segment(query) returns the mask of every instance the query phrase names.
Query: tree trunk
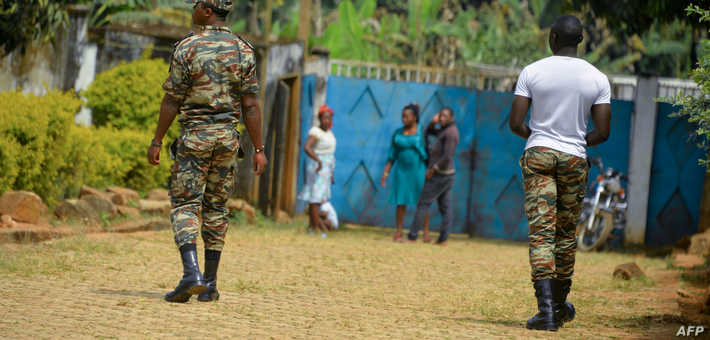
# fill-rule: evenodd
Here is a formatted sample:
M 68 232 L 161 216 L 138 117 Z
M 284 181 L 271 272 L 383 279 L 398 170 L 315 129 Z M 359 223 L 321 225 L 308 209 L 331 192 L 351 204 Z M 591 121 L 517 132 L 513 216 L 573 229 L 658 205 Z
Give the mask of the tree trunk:
M 322 37 L 323 33 L 323 29 L 322 6 L 322 0 L 313 0 L 312 7 L 312 12 L 311 21 L 313 30 L 313 34 L 317 37 Z
M 435 44 L 435 51 L 433 56 L 433 60 L 428 61 L 429 65 L 442 68 L 451 69 L 455 68 L 457 56 L 459 41 L 456 37 L 448 36 L 437 37 Z M 442 9 L 441 22 L 454 22 L 456 15 L 456 13 L 461 11 L 461 6 L 457 0 L 447 0 L 442 5 Z
M 247 22 L 247 29 L 249 33 L 256 35 L 261 35 L 261 32 L 258 21 L 258 5 L 256 0 L 252 0 L 249 4 L 249 12 Z
M 272 9 L 273 11 L 272 5 L 272 1 L 270 0 L 266 0 L 265 18 L 264 23 L 264 35 L 266 42 L 270 41 L 271 37 L 272 19 L 272 14 L 273 16 Z
M 691 64 L 691 69 L 697 68 L 698 64 L 698 56 L 697 52 L 698 42 L 699 31 L 697 28 L 693 28 L 691 44 L 690 58 Z
M 311 20 L 310 18 L 311 14 L 311 10 L 312 0 L 300 0 L 299 17 L 298 35 L 298 39 L 303 40 L 306 45 L 305 47 L 307 50 L 308 40 L 310 33 Z

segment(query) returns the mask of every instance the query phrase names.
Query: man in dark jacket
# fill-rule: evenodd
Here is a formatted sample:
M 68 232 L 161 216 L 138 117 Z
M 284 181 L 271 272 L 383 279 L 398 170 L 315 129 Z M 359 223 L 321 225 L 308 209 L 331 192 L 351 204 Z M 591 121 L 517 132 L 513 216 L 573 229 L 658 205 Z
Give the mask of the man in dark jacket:
M 436 141 L 430 152 L 425 184 L 420 195 L 414 219 L 409 230 L 408 241 L 416 241 L 419 229 L 432 203 L 437 200 L 440 213 L 442 214 L 442 223 L 440 229 L 440 234 L 436 244 L 445 245 L 449 235 L 449 228 L 453 218 L 452 203 L 452 190 L 455 172 L 454 157 L 456 148 L 459 141 L 459 133 L 454 120 L 454 111 L 449 107 L 443 107 L 427 127 L 426 134 L 436 136 Z

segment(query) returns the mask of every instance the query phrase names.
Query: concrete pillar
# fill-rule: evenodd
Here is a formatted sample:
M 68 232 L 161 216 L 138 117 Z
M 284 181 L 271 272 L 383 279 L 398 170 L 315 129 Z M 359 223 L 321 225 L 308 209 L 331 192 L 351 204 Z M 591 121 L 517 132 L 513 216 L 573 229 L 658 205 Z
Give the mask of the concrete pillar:
M 654 100 L 658 93 L 658 79 L 654 77 L 639 77 L 637 82 L 634 113 L 632 118 L 629 165 L 628 206 L 625 240 L 626 244 L 644 244 L 648 209 L 648 204 L 650 189 L 650 182 L 657 113 L 657 104 Z
M 304 74 L 317 74 L 316 91 L 314 100 L 313 115 L 313 127 L 318 123 L 317 112 L 321 105 L 326 104 L 327 90 L 327 82 L 330 71 L 329 56 L 330 51 L 323 47 L 316 46 L 311 49 L 311 56 L 306 63 Z

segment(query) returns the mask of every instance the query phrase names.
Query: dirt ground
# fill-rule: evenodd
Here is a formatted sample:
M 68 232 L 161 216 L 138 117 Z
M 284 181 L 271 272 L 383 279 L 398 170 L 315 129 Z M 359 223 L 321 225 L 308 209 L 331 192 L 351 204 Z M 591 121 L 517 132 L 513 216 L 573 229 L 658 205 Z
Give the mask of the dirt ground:
M 616 253 L 579 253 L 571 298 L 579 313 L 576 319 L 555 333 L 525 330 L 524 323 L 536 310 L 525 244 L 454 236 L 446 248 L 423 243 L 409 244 L 392 243 L 390 229 L 349 226 L 324 238 L 302 232 L 303 219 L 298 219 L 291 225 L 277 225 L 261 220 L 258 226 L 232 226 L 220 267 L 218 285 L 222 297 L 215 303 L 199 303 L 195 297 L 187 304 L 164 303 L 162 296 L 174 287 L 182 273 L 170 230 L 129 233 L 102 233 L 81 235 L 40 243 L 0 244 L 0 295 L 0 333 L 6 338 L 191 338 L 281 339 L 346 338 L 371 339 L 434 339 L 539 338 L 584 339 L 673 339 L 682 323 L 676 301 L 676 292 L 682 285 L 679 272 L 668 268 L 668 259 Z M 621 282 L 611 277 L 615 265 L 635 260 L 647 274 L 648 278 Z M 198 247 L 202 263 L 201 242 Z

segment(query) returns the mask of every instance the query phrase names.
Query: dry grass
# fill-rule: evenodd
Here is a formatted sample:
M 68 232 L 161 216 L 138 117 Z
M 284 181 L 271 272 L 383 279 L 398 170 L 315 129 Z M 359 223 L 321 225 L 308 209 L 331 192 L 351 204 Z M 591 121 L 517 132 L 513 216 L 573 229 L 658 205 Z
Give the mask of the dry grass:
M 0 291 L 0 334 L 12 338 L 96 337 L 101 338 L 304 338 L 431 338 L 435 339 L 484 338 L 559 338 L 563 339 L 646 338 L 672 338 L 680 325 L 674 296 L 680 273 L 667 270 L 664 259 L 613 253 L 579 254 L 576 277 L 570 299 L 577 306 L 578 318 L 555 334 L 524 330 L 524 323 L 536 310 L 527 261 L 527 246 L 522 243 L 456 237 L 444 248 L 426 244 L 396 244 L 391 242 L 391 230 L 366 227 L 351 227 L 329 234 L 327 239 L 304 234 L 299 227 L 306 223 L 301 218 L 291 225 L 274 225 L 259 218 L 259 226 L 232 226 L 223 257 L 218 284 L 222 297 L 217 303 L 199 303 L 194 298 L 187 304 L 168 304 L 161 297 L 179 281 L 181 269 L 170 231 L 123 234 L 92 234 L 37 244 L 0 244 L 0 276 L 5 284 Z M 610 273 L 617 264 L 634 260 L 649 274 L 646 279 L 623 282 L 613 280 Z

